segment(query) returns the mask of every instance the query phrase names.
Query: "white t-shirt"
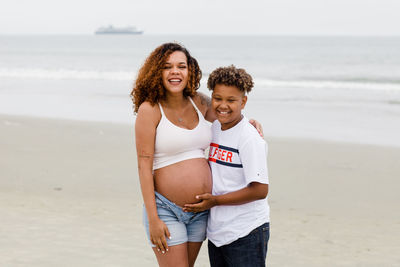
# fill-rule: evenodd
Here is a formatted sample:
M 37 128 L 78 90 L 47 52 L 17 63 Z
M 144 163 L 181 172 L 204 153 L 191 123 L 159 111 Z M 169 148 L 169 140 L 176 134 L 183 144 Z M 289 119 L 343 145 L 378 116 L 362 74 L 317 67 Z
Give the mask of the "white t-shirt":
M 267 166 L 267 144 L 260 136 L 255 128 L 249 123 L 247 118 L 243 117 L 239 123 L 230 129 L 223 131 L 221 129 L 221 124 L 216 120 L 212 126 L 212 141 L 209 152 L 209 162 L 212 170 L 213 184 L 212 195 L 219 195 L 239 190 L 246 187 L 252 182 L 257 182 L 265 184 L 269 184 Z M 259 226 L 269 221 L 269 207 L 267 198 L 239 205 L 222 205 L 211 208 L 207 228 L 207 236 L 210 241 L 218 247 L 229 244 L 238 239 L 247 235 L 253 230 Z

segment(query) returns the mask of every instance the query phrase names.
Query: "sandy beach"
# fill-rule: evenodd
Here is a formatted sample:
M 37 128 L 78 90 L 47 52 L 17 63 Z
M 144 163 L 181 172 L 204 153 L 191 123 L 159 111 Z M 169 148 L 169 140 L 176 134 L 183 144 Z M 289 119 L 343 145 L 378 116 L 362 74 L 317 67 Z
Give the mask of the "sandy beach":
M 39 267 L 142 266 L 156 266 L 156 261 L 152 251 L 147 244 L 142 223 L 142 201 L 137 173 L 133 127 L 128 125 L 0 115 L 0 267 Z M 267 138 L 269 145 L 271 232 L 267 262 L 271 267 L 294 266 L 400 266 L 400 215 L 399 204 L 400 148 L 298 139 Z M 209 266 L 205 242 L 195 266 Z

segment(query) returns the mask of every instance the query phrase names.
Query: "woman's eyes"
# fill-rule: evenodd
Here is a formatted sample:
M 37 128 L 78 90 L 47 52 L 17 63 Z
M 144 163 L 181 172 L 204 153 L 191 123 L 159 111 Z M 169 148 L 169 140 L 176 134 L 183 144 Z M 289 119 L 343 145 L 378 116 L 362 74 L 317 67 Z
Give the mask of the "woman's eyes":
M 164 69 L 170 69 L 173 67 L 171 65 L 167 65 L 162 68 Z M 177 67 L 180 69 L 185 69 L 188 67 L 184 65 L 182 65 Z

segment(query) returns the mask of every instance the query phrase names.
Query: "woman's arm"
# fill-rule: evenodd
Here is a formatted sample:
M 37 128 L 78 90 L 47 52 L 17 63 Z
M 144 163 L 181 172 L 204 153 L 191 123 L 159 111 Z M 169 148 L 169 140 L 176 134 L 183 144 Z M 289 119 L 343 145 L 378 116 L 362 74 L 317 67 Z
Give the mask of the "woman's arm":
M 187 212 L 200 212 L 211 208 L 218 205 L 238 205 L 265 198 L 268 193 L 268 184 L 264 184 L 257 182 L 252 182 L 246 187 L 236 191 L 221 195 L 215 196 L 208 193 L 196 196 L 197 199 L 201 200 L 201 202 L 196 204 L 185 204 L 183 210 Z
M 151 106 L 149 102 L 143 102 L 139 108 L 135 124 L 135 132 L 138 167 L 139 176 L 142 194 L 148 218 L 149 224 L 150 239 L 152 243 L 156 245 L 157 249 L 163 253 L 169 249 L 165 238 L 170 236 L 167 226 L 158 217 L 155 199 L 154 180 L 152 171 L 155 143 L 156 128 L 160 119 L 156 107 Z

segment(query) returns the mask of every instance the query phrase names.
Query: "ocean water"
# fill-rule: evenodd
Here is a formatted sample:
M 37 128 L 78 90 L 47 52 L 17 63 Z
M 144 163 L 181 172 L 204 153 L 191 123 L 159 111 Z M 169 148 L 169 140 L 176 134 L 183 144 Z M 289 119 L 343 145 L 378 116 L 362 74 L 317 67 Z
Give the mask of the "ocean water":
M 198 60 L 203 73 L 200 91 L 209 94 L 206 83 L 209 73 L 217 67 L 233 64 L 246 69 L 253 77 L 255 85 L 245 110 L 246 116 L 261 121 L 266 137 L 296 137 L 381 145 L 400 146 L 400 66 L 400 37 L 294 37 L 252 36 L 141 36 L 0 36 L 0 113 L 80 120 L 99 121 L 132 124 L 134 120 L 131 101 L 129 95 L 137 72 L 147 56 L 155 47 L 164 42 L 177 41 L 185 45 Z

